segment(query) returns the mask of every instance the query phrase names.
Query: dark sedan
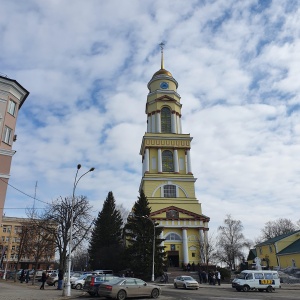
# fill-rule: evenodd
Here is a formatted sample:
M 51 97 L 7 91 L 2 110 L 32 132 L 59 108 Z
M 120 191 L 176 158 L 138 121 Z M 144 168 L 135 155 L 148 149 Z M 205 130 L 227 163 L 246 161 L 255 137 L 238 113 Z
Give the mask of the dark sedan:
M 90 294 L 92 296 L 97 296 L 98 294 L 98 288 L 100 284 L 100 283 L 107 282 L 115 278 L 120 278 L 115 276 L 114 276 L 111 274 L 103 274 L 101 275 L 88 275 L 85 280 L 84 287 L 83 285 L 83 290 Z

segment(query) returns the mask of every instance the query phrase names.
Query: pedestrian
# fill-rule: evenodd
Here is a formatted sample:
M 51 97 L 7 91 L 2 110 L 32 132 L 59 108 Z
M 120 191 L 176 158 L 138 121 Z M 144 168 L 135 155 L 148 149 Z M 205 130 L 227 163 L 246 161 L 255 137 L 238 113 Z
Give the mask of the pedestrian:
M 41 280 L 42 282 L 40 289 L 43 289 L 44 291 L 44 287 L 47 277 L 47 275 L 45 271 L 43 271 Z
M 221 279 L 221 275 L 219 271 L 217 271 L 217 280 L 219 287 L 220 285 Z
M 60 269 L 59 268 L 58 277 L 58 285 L 57 289 L 60 290 L 62 290 L 63 282 L 64 275 L 62 270 Z
M 166 271 L 164 274 L 164 283 L 168 283 L 168 275 Z
M 28 283 L 30 278 L 30 270 L 28 270 L 26 271 L 26 275 L 25 279 L 26 283 Z
M 20 282 L 23 283 L 25 276 L 25 271 L 23 268 L 20 275 Z
M 191 268 L 192 266 L 192 271 L 195 271 L 195 263 L 193 261 Z
M 199 283 L 202 284 L 202 273 L 200 268 L 198 271 L 199 281 Z
M 215 285 L 216 283 L 216 274 L 214 273 L 212 273 L 212 284 Z

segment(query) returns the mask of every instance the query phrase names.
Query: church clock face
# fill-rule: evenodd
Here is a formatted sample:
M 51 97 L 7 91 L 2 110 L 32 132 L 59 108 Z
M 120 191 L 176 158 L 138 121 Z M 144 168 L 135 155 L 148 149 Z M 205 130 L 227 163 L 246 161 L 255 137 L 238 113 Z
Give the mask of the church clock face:
M 160 85 L 161 88 L 164 89 L 168 89 L 169 88 L 169 84 L 166 82 L 161 82 Z

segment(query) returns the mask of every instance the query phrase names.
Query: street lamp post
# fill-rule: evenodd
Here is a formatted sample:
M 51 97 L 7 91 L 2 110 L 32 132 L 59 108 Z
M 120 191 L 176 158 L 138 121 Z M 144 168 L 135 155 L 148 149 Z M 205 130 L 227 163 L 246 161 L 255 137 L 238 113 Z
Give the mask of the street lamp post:
M 151 222 L 153 226 L 153 245 L 152 262 L 152 274 L 151 281 L 154 282 L 155 278 L 154 274 L 155 268 L 155 222 L 151 219 L 149 218 L 151 217 L 144 217 L 147 218 L 150 222 L 151 220 Z
M 86 174 L 95 170 L 95 168 L 91 168 L 77 179 L 78 174 L 80 167 L 81 169 L 81 164 L 78 164 L 73 187 L 72 199 L 71 214 L 71 219 L 70 230 L 69 239 L 68 258 L 68 269 L 67 276 L 66 291 L 65 295 L 67 296 L 71 296 L 71 285 L 70 281 L 71 263 L 71 256 L 72 244 L 73 218 L 73 214 L 75 198 L 75 191 L 78 183 L 82 177 L 86 175 Z

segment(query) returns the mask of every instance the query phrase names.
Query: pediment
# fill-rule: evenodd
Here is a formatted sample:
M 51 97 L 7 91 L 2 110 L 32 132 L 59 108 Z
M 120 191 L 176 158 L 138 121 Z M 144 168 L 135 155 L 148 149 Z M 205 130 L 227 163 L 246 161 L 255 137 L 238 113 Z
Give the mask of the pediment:
M 150 215 L 152 218 L 164 220 L 165 219 L 175 219 L 196 220 L 200 220 L 204 222 L 209 222 L 210 218 L 202 214 L 198 214 L 175 206 L 170 206 L 153 212 L 152 211 Z

